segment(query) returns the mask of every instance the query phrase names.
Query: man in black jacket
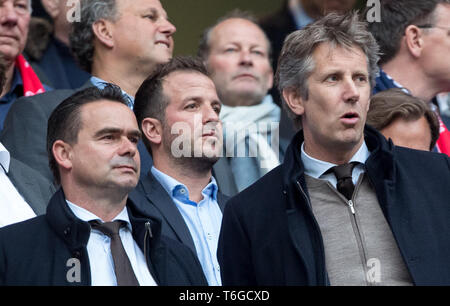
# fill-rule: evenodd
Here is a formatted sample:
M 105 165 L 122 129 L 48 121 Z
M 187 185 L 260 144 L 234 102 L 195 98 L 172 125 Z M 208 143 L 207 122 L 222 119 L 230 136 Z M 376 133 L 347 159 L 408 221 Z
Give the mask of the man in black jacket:
M 298 128 L 302 129 L 294 138 L 287 152 L 283 163 L 246 190 L 229 201 L 225 209 L 218 249 L 218 260 L 221 265 L 223 285 L 450 285 L 450 207 L 448 201 L 450 194 L 450 159 L 444 155 L 397 147 L 373 129 L 365 125 L 371 89 L 374 85 L 377 68 L 377 43 L 354 13 L 342 16 L 331 14 L 309 26 L 288 36 L 282 50 L 277 73 L 278 87 Z
M 128 192 L 137 185 L 140 172 L 140 160 L 137 145 L 141 135 L 134 114 L 127 106 L 126 100 L 118 87 L 108 86 L 103 90 L 93 87 L 77 93 L 62 102 L 50 116 L 48 126 L 47 147 L 51 169 L 61 187 L 49 202 L 46 215 L 3 228 L 0 232 L 0 285 L 207 285 L 199 263 L 190 249 L 177 242 L 160 235 L 160 221 L 142 213 L 133 202 L 128 199 Z

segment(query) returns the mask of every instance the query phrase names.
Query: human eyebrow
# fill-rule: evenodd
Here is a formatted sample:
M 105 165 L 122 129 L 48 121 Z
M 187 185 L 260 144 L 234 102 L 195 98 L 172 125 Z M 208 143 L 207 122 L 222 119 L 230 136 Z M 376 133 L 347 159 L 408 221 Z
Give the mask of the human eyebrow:
M 133 130 L 129 132 L 128 135 L 130 137 L 134 137 L 138 139 L 141 139 L 142 135 L 142 133 L 138 130 Z
M 98 131 L 93 136 L 97 138 L 103 136 L 107 134 L 117 134 L 122 133 L 123 130 L 118 128 L 106 127 L 108 128 L 104 128 Z

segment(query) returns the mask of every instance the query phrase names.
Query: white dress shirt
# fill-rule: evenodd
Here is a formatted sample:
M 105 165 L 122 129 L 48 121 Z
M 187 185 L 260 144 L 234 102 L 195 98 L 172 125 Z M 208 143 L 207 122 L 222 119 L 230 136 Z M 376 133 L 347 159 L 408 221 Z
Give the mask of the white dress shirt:
M 304 150 L 304 143 L 302 143 L 301 148 L 301 158 L 304 165 L 305 170 L 305 174 L 317 179 L 328 180 L 336 189 L 337 181 L 336 177 L 333 172 L 325 174 L 329 169 L 338 165 L 331 163 L 327 162 L 316 159 L 308 155 Z M 370 155 L 370 153 L 365 142 L 364 141 L 359 149 L 350 160 L 349 162 L 359 162 L 354 168 L 352 174 L 352 182 L 356 185 L 359 177 L 365 170 L 364 164 Z
M 10 154 L 0 142 L 0 227 L 29 219 L 35 217 L 36 215 L 28 203 L 24 200 L 7 175 L 9 171 L 10 159 Z
M 91 274 L 91 286 L 117 286 L 117 282 L 114 270 L 114 264 L 110 248 L 110 238 L 101 232 L 97 230 L 92 229 L 87 245 L 87 250 L 89 258 Z M 120 220 L 127 222 L 127 226 L 121 227 L 119 234 L 128 257 L 136 277 L 141 286 L 158 286 L 150 273 L 143 253 L 133 238 L 132 233 L 132 228 L 129 219 L 126 207 L 111 221 Z M 100 218 L 87 210 L 80 207 L 66 200 L 70 208 L 77 218 L 87 222 L 95 220 L 99 220 L 103 222 Z

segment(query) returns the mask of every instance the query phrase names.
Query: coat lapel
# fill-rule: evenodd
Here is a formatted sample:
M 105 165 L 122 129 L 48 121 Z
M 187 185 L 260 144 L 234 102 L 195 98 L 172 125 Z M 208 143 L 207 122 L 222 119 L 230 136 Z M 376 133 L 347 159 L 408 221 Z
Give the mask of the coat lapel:
M 146 197 L 154 206 L 165 220 L 171 229 L 182 243 L 190 247 L 195 252 L 195 246 L 187 226 L 181 214 L 173 201 L 169 195 L 159 182 L 155 178 L 149 171 L 149 174 L 142 179 L 141 182 Z
M 41 215 L 45 213 L 47 204 L 45 200 L 37 183 L 33 180 L 33 176 L 30 175 L 30 173 L 26 173 L 24 168 L 15 160 L 11 158 L 9 173 L 8 171 L 8 176 L 15 187 L 36 214 L 37 215 Z

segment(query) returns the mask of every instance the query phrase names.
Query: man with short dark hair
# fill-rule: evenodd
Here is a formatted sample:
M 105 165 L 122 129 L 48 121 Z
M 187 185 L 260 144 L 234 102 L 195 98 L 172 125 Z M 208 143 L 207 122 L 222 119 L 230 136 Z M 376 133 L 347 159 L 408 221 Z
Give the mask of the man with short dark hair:
M 140 170 L 140 160 L 137 145 L 141 135 L 134 114 L 128 107 L 127 101 L 118 87 L 108 86 L 102 90 L 94 87 L 75 93 L 57 106 L 49 119 L 47 141 L 50 163 L 61 186 L 49 202 L 47 214 L 0 230 L 0 285 L 113 285 L 126 286 L 149 285 L 206 285 L 198 260 L 189 249 L 175 241 L 161 236 L 160 221 L 142 213 L 128 197 L 128 193 L 138 184 Z
M 331 14 L 288 36 L 282 49 L 277 74 L 278 87 L 299 131 L 288 149 L 283 163 L 246 190 L 229 200 L 224 213 L 218 251 L 224 285 L 450 285 L 450 235 L 450 207 L 447 202 L 450 195 L 450 159 L 444 155 L 394 146 L 375 130 L 365 125 L 371 91 L 374 85 L 377 70 L 378 48 L 376 42 L 356 13 L 343 15 Z
M 369 29 L 381 47 L 380 74 L 377 78 L 377 83 L 374 89 L 374 93 L 391 88 L 400 88 L 429 103 L 438 93 L 450 91 L 450 62 L 442 59 L 448 57 L 450 50 L 450 0 L 432 0 L 428 1 L 414 0 L 402 0 L 394 1 L 380 0 L 381 22 L 375 22 L 369 23 Z M 446 124 L 450 122 L 450 118 L 439 118 L 441 122 L 441 132 L 437 144 L 437 150 L 450 156 L 450 133 Z M 435 102 L 430 104 L 439 116 L 439 105 Z
M 129 100 L 128 104 L 132 109 L 136 92 L 142 82 L 153 70 L 157 64 L 167 62 L 172 56 L 174 44 L 172 36 L 176 29 L 169 21 L 166 13 L 159 0 L 91 0 L 80 2 L 80 21 L 73 23 L 70 38 L 71 48 L 81 67 L 93 75 L 90 79 L 82 88 L 93 86 L 102 88 L 109 83 L 118 85 Z M 45 147 L 46 123 L 52 110 L 63 100 L 75 92 L 72 90 L 59 90 L 19 101 L 9 112 L 1 139 L 13 156 L 34 168 L 51 180 L 52 176 L 48 166 Z M 143 145 L 139 148 L 141 153 L 143 172 L 149 171 L 151 165 L 151 160 Z
M 165 64 L 161 64 L 143 83 L 137 93 L 134 110 L 147 147 L 153 158 L 154 164 L 150 172 L 140 181 L 136 190 L 131 196 L 138 198 L 142 194 L 148 201 L 142 210 L 154 214 L 159 214 L 162 220 L 162 232 L 190 247 L 197 255 L 209 285 L 221 285 L 220 271 L 216 256 L 217 245 L 224 206 L 227 198 L 219 192 L 217 183 L 212 174 L 212 169 L 222 152 L 222 125 L 219 118 L 221 103 L 217 95 L 215 86 L 201 60 L 187 57 L 177 57 Z

